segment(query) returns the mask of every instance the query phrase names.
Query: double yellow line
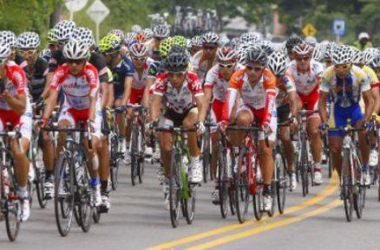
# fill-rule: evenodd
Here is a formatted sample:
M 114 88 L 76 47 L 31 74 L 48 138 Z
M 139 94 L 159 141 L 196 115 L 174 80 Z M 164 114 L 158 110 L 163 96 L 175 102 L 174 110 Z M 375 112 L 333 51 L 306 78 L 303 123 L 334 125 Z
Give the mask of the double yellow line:
M 271 218 L 266 217 L 259 222 L 255 221 L 249 221 L 242 224 L 234 224 L 191 236 L 168 242 L 149 248 L 151 250 L 159 250 L 168 249 L 190 243 L 221 234 L 243 228 L 247 227 L 254 224 L 260 223 L 263 226 L 223 237 L 197 246 L 189 249 L 205 249 L 217 246 L 262 232 L 294 223 L 327 211 L 341 204 L 340 200 L 335 200 L 332 202 L 319 208 L 298 216 L 274 222 L 263 225 L 264 222 Z M 336 174 L 334 174 L 329 184 L 319 193 L 314 197 L 306 200 L 301 203 L 285 209 L 285 214 L 291 214 L 305 209 L 320 202 L 336 192 L 338 185 L 338 178 Z M 280 216 L 279 214 L 275 214 L 272 218 Z

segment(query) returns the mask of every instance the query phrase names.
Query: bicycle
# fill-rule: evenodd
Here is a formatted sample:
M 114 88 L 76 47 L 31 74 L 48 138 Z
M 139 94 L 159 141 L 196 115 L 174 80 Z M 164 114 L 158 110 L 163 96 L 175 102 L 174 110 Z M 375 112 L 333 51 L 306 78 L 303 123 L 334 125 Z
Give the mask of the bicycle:
M 344 128 L 337 128 L 327 130 L 332 131 L 343 132 L 345 133 L 343 141 L 342 152 L 343 156 L 341 174 L 340 178 L 341 192 L 341 197 L 344 202 L 345 213 L 347 221 L 350 222 L 352 218 L 353 209 L 355 209 L 357 217 L 359 220 L 362 216 L 362 211 L 364 207 L 366 191 L 366 186 L 361 183 L 361 176 L 362 172 L 360 159 L 359 154 L 357 151 L 358 145 L 357 141 L 355 137 L 356 132 L 365 130 L 362 128 L 352 128 L 346 127 Z
M 91 218 L 93 215 L 93 210 L 94 206 L 91 195 L 90 180 L 90 176 L 88 168 L 88 161 L 84 149 L 84 133 L 87 132 L 90 149 L 91 147 L 91 134 L 90 127 L 84 128 L 84 123 L 80 122 L 79 128 L 67 128 L 45 127 L 42 130 L 55 132 L 66 133 L 66 145 L 60 153 L 58 159 L 55 170 L 54 205 L 56 222 L 58 230 L 61 236 L 67 236 L 71 228 L 73 213 L 77 223 L 81 228 L 83 232 L 89 232 L 91 225 Z
M 240 223 L 244 223 L 245 222 L 251 195 L 253 196 L 253 203 L 254 213 L 256 220 L 261 220 L 263 213 L 263 193 L 264 185 L 260 173 L 258 153 L 258 132 L 263 130 L 261 127 L 230 126 L 227 126 L 227 131 L 244 131 L 246 135 L 243 141 L 243 146 L 240 147 L 240 152 L 238 158 L 237 165 L 233 171 L 235 191 L 235 204 L 237 217 Z M 274 202 L 273 202 L 271 211 L 268 212 L 268 215 L 272 216 L 274 212 Z M 267 137 L 266 140 L 268 144 Z
M 297 160 L 296 171 L 297 175 L 301 177 L 302 189 L 302 193 L 304 197 L 308 194 L 309 190 L 309 178 L 308 174 L 310 174 L 310 179 L 313 180 L 314 172 L 314 167 L 310 158 L 309 154 L 310 150 L 310 144 L 307 132 L 306 127 L 307 116 L 314 114 L 319 112 L 318 111 L 310 110 L 301 110 L 298 112 L 301 118 L 301 123 L 299 127 L 298 136 L 299 143 L 300 147 L 300 153 Z M 310 185 L 314 186 L 314 182 L 312 180 Z
M 180 210 L 180 208 L 188 224 L 191 224 L 195 216 L 196 197 L 198 184 L 191 183 L 189 180 L 189 175 L 188 171 L 191 160 L 190 154 L 181 135 L 186 132 L 196 132 L 195 128 L 176 127 L 169 126 L 155 128 L 156 132 L 168 132 L 174 134 L 173 147 L 170 166 L 169 189 L 169 211 L 172 225 L 175 229 L 178 226 Z
M 138 177 L 140 183 L 142 183 L 142 177 L 144 173 L 144 164 L 145 142 L 145 125 L 147 113 L 147 108 L 141 105 L 130 104 L 125 106 L 128 108 L 132 108 L 134 116 L 133 118 L 131 131 L 131 182 L 134 187 L 136 183 L 136 178 Z
M 211 126 L 206 126 L 206 130 L 203 136 L 203 140 L 201 152 L 202 152 L 202 156 L 203 174 L 203 182 L 206 183 L 210 172 L 210 179 L 213 180 L 214 178 L 212 171 L 210 171 L 212 158 L 212 149 L 211 130 Z M 212 124 L 211 121 L 211 114 L 209 111 L 208 114 L 206 118 L 206 123 L 208 124 Z M 212 101 L 209 106 L 209 110 L 211 110 L 211 107 Z
M 21 204 L 20 200 L 17 195 L 18 186 L 15 175 L 14 168 L 14 159 L 13 155 L 11 151 L 10 140 L 15 138 L 17 139 L 18 147 L 20 147 L 21 143 L 21 134 L 16 127 L 14 132 L 4 131 L 6 132 L 0 132 L 0 185 L 1 196 L 0 199 L 1 213 L 3 213 L 5 217 L 5 220 L 7 235 L 10 241 L 15 241 L 18 235 L 20 229 L 21 219 Z

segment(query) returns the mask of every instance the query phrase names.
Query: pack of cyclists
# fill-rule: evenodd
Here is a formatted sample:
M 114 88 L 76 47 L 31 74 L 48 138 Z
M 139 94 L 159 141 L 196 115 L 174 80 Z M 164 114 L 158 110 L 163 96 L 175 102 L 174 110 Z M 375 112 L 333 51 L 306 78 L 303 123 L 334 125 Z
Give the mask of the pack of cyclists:
M 246 33 L 230 40 L 211 31 L 195 37 L 171 36 L 169 26 L 159 25 L 151 29 L 138 29 L 125 34 L 120 30 L 112 30 L 96 44 L 91 29 L 77 26 L 73 21 L 62 20 L 47 35 L 47 48 L 41 47 L 41 38 L 38 33 L 26 31 L 17 36 L 11 31 L 0 31 L 0 132 L 16 130 L 21 132 L 21 145 L 17 146 L 17 140 L 13 139 L 9 146 L 14 158 L 14 174 L 18 184 L 17 195 L 21 205 L 21 221 L 27 221 L 31 214 L 27 186 L 32 167 L 28 155 L 35 131 L 34 122 L 39 119 L 40 137 L 45 175 L 44 186 L 44 200 L 54 199 L 55 173 L 58 156 L 65 146 L 66 133 L 61 131 L 56 138 L 43 129 L 54 125 L 61 129 L 79 126 L 82 121 L 92 132 L 91 141 L 84 143 L 90 176 L 91 194 L 95 207 L 101 207 L 108 211 L 111 207 L 110 192 L 110 157 L 120 157 L 127 165 L 131 165 L 134 114 L 133 105 L 144 106 L 147 124 L 141 126 L 146 152 L 158 151 L 160 156 L 159 175 L 164 192 L 164 205 L 169 209 L 169 196 L 173 142 L 172 133 L 158 132 L 157 127 L 183 127 L 196 130 L 187 132 L 184 136 L 189 152 L 189 183 L 198 184 L 209 177 L 203 168 L 208 167 L 215 183 L 211 198 L 214 205 L 222 202 L 218 179 L 218 145 L 221 135 L 226 135 L 231 149 L 237 156 L 246 136 L 246 130 L 229 130 L 229 126 L 246 127 L 254 126 L 261 129 L 256 135 L 260 174 L 263 185 L 262 211 L 269 211 L 274 201 L 271 192 L 275 162 L 273 151 L 278 140 L 282 141 L 288 190 L 294 191 L 299 183 L 297 153 L 300 147 L 296 143 L 301 123 L 305 125 L 312 172 L 311 182 L 315 185 L 323 184 L 322 167 L 324 147 L 328 148 L 331 155 L 332 168 L 342 175 L 342 148 L 344 131 L 336 131 L 347 127 L 364 128 L 358 132 L 358 143 L 362 172 L 360 182 L 364 185 L 371 185 L 370 165 L 378 166 L 378 146 L 374 137 L 366 138 L 370 131 L 376 131 L 380 102 L 379 83 L 380 69 L 380 50 L 369 47 L 362 51 L 348 45 L 325 41 L 319 42 L 313 37 L 303 38 L 291 35 L 284 43 L 273 43 L 257 33 Z M 203 138 L 210 126 L 211 158 L 209 166 L 202 164 L 205 156 L 200 142 Z M 118 142 L 116 151 L 122 154 L 113 155 L 108 132 L 113 129 L 117 130 Z M 322 138 L 328 134 L 328 143 L 324 146 Z M 300 110 L 307 111 L 303 120 Z M 157 141 L 147 142 L 152 136 Z

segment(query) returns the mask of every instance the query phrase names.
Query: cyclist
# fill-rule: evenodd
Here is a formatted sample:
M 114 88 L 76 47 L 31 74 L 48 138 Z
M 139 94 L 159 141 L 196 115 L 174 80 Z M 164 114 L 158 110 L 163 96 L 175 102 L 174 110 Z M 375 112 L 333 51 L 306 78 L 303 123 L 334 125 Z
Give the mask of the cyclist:
M 231 122 L 235 122 L 239 126 L 248 126 L 255 122 L 264 129 L 259 134 L 259 157 L 260 167 L 263 177 L 264 188 L 263 193 L 263 210 L 268 211 L 272 206 L 272 202 L 270 186 L 272 182 L 273 170 L 274 166 L 272 152 L 275 141 L 276 141 L 277 117 L 275 104 L 276 100 L 276 78 L 267 67 L 268 57 L 265 50 L 257 46 L 252 48 L 247 52 L 246 59 L 246 68 L 236 71 L 232 76 L 230 80 L 222 115 L 222 125 Z M 245 135 L 244 131 L 243 132 L 231 133 L 231 142 L 233 146 L 240 147 Z M 241 100 L 241 104 L 235 115 L 231 113 L 239 93 Z M 268 139 L 269 145 L 266 144 L 265 135 L 268 135 Z M 226 127 L 222 126 L 222 132 Z
M 292 60 L 296 59 L 295 58 L 293 51 L 294 47 L 301 43 L 303 43 L 303 41 L 300 37 L 296 36 L 292 36 L 288 38 L 285 44 L 285 45 L 289 59 Z
M 52 78 L 49 97 L 46 101 L 46 108 L 43 117 L 43 124 L 46 125 L 57 102 L 58 98 L 58 91 L 62 89 L 65 99 L 58 120 L 58 125 L 60 128 L 73 127 L 77 125 L 79 121 L 89 122 L 91 123 L 86 125 L 91 127 L 94 132 L 92 139 L 92 149 L 89 149 L 88 144 L 85 142 L 85 148 L 89 161 L 89 169 L 91 180 L 92 195 L 96 206 L 100 205 L 102 201 L 101 199 L 100 186 L 98 172 L 99 163 L 96 150 L 100 138 L 101 140 L 101 119 L 96 119 L 96 113 L 101 112 L 100 107 L 100 100 L 98 96 L 99 80 L 97 68 L 87 62 L 90 56 L 89 46 L 84 42 L 75 40 L 71 40 L 64 46 L 63 53 L 66 61 L 65 65 L 59 67 L 55 72 Z M 66 137 L 66 133 L 59 133 L 57 149 L 57 156 L 60 153 L 65 142 Z
M 371 91 L 371 87 L 365 72 L 358 67 L 352 64 L 352 49 L 347 46 L 341 45 L 334 48 L 332 55 L 334 66 L 328 68 L 324 73 L 320 89 L 319 110 L 322 121 L 320 129 L 323 133 L 329 128 L 343 128 L 347 126 L 349 118 L 351 120 L 351 125 L 359 128 L 367 124 L 371 118 L 373 107 L 373 100 Z M 332 131 L 329 134 L 329 147 L 332 155 L 333 165 L 341 176 L 342 157 L 341 152 L 344 134 L 345 133 Z M 370 180 L 367 166 L 369 158 L 369 147 L 366 142 L 365 135 L 366 131 L 359 131 L 359 145 L 363 164 L 362 168 L 363 172 L 362 177 L 365 178 L 365 184 L 369 184 Z M 328 117 L 326 106 L 329 94 L 333 94 L 332 102 L 333 102 L 331 115 Z M 365 103 L 365 113 L 363 113 L 358 103 L 362 95 Z
M 47 37 L 48 49 L 52 55 L 54 53 L 58 50 L 58 43 L 56 39 L 55 40 L 54 29 L 50 29 L 48 32 Z M 50 57 L 46 58 L 45 57 L 46 61 L 49 61 L 51 56 L 50 54 Z
M 170 34 L 170 30 L 168 26 L 166 25 L 158 25 L 153 28 L 153 36 L 152 47 L 150 48 L 151 52 L 150 57 L 154 60 L 161 60 L 160 49 L 160 45 L 162 41 L 166 38 L 168 38 Z
M 294 164 L 294 147 L 291 138 L 291 131 L 293 132 L 297 126 L 297 117 L 299 97 L 298 97 L 294 81 L 288 70 L 288 61 L 285 53 L 279 51 L 273 53 L 269 58 L 268 67 L 276 77 L 276 85 L 278 92 L 276 100 L 276 105 L 279 123 L 284 123 L 290 121 L 290 127 L 280 127 L 280 138 L 282 142 L 285 156 L 287 163 L 287 170 L 291 180 L 289 182 L 291 191 L 295 190 L 297 186 L 297 182 Z
M 150 119 L 155 123 L 159 117 L 161 103 L 163 102 L 167 107 L 165 115 L 165 125 L 180 126 L 184 126 L 190 128 L 194 128 L 195 124 L 198 124 L 198 133 L 202 133 L 205 129 L 204 124 L 207 108 L 204 99 L 203 89 L 196 75 L 188 70 L 189 58 L 185 53 L 171 53 L 165 60 L 165 64 L 166 72 L 158 76 L 154 91 L 153 99 L 150 108 Z M 200 152 L 197 143 L 197 135 L 194 133 L 188 133 L 188 144 L 192 158 L 191 162 L 190 177 L 191 182 L 198 183 L 203 179 L 203 174 L 201 164 L 199 158 Z M 170 165 L 172 146 L 172 139 L 171 135 L 167 133 L 163 133 L 160 141 L 161 157 L 162 163 L 165 169 L 165 174 L 166 178 L 164 182 L 165 204 L 167 208 L 169 200 L 168 194 L 168 179 L 170 175 Z
M 11 150 L 14 156 L 14 166 L 16 173 L 16 178 L 18 185 L 18 190 L 17 195 L 21 202 L 22 207 L 21 220 L 24 221 L 28 220 L 30 213 L 29 195 L 27 189 L 29 166 L 29 161 L 27 155 L 30 143 L 32 131 L 32 111 L 28 95 L 27 80 L 24 71 L 15 62 L 11 60 L 12 54 L 11 46 L 0 39 L 0 83 L 1 87 L 0 96 L 0 131 L 4 131 L 6 128 L 6 123 L 10 122 L 12 131 L 17 126 L 20 130 L 22 136 L 20 145 L 18 145 L 18 138 L 15 138 L 12 142 Z
M 111 98 L 114 102 L 114 107 L 120 107 L 125 106 L 128 102 L 130 98 L 131 94 L 132 83 L 135 72 L 133 64 L 128 57 L 122 55 L 120 50 L 122 45 L 122 41 L 117 35 L 112 34 L 106 36 L 100 41 L 98 45 L 101 52 L 105 57 L 107 64 L 113 75 L 113 92 L 110 93 L 112 97 Z M 120 133 L 119 138 L 120 151 L 125 153 L 124 161 L 128 164 L 130 163 L 129 146 L 130 142 L 125 140 L 126 133 L 125 128 L 126 126 L 124 118 L 124 114 L 118 113 L 117 118 Z
M 199 51 L 202 50 L 202 37 L 200 36 L 195 36 L 191 39 L 190 44 L 190 55 L 193 56 Z
M 217 52 L 218 64 L 212 67 L 207 74 L 204 89 L 206 104 L 208 105 L 212 102 L 210 112 L 211 118 L 214 123 L 218 123 L 222 121 L 222 114 L 224 103 L 229 81 L 234 72 L 243 68 L 241 64 L 237 63 L 237 55 L 234 50 L 230 47 L 225 47 L 223 48 L 219 48 Z M 216 130 L 217 129 L 212 128 L 211 132 L 213 149 L 212 147 L 212 155 L 213 155 L 211 164 L 212 168 L 212 173 L 215 177 L 217 173 L 217 164 L 218 146 L 219 135 Z M 211 196 L 213 204 L 219 204 L 219 191 L 218 182 L 216 179 L 215 184 L 215 188 Z
M 289 72 L 294 79 L 296 88 L 301 101 L 301 103 L 306 110 L 317 110 L 318 108 L 319 87 L 323 71 L 323 65 L 312 59 L 313 48 L 305 43 L 300 43 L 295 46 L 292 52 L 295 58 L 289 65 Z M 320 116 L 316 113 L 307 117 L 307 131 L 310 141 L 311 152 L 314 160 L 314 175 L 313 180 L 314 184 L 319 185 L 323 183 L 321 168 L 322 142 L 318 129 L 320 122 Z
M 203 84 L 207 73 L 212 67 L 218 63 L 218 60 L 216 54 L 218 47 L 219 37 L 216 33 L 212 32 L 206 32 L 202 37 L 202 50 L 198 52 L 193 56 L 191 61 L 192 65 L 193 72 L 197 74 L 199 81 Z
M 11 57 L 12 61 L 13 61 L 18 65 L 27 73 L 27 63 L 19 53 L 17 53 L 17 39 L 15 34 L 11 31 L 5 30 L 7 31 L 0 31 L 0 40 L 2 40 L 11 47 L 11 52 L 12 50 Z

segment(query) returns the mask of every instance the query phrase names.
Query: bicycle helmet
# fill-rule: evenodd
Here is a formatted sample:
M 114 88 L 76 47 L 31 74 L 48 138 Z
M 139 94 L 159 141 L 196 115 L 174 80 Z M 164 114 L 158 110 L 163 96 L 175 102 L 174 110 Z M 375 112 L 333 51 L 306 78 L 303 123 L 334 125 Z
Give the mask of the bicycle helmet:
M 232 60 L 232 61 L 236 62 L 238 58 L 238 56 L 235 51 L 234 51 L 232 47 L 228 46 L 224 46 L 226 47 L 222 47 L 217 50 L 217 58 L 221 61 L 228 61 Z
M 183 36 L 177 35 L 173 37 L 172 38 L 173 42 L 176 46 L 177 45 L 185 47 L 187 45 L 187 41 L 185 37 Z
M 305 38 L 304 42 L 310 46 L 315 47 L 317 44 L 318 43 L 316 38 L 312 36 L 309 36 Z
M 121 38 L 114 34 L 110 34 L 101 39 L 98 44 L 99 49 L 101 52 L 102 53 L 108 54 L 120 51 L 121 47 Z
M 243 49 L 237 49 L 236 52 L 238 58 L 238 62 L 242 64 L 245 64 L 246 60 L 246 55 L 247 51 Z
M 148 53 L 149 52 L 147 46 L 145 44 L 141 43 L 136 43 L 132 45 L 129 50 L 130 50 L 131 55 L 135 57 L 145 57 Z
M 286 71 L 288 67 L 288 60 L 286 54 L 282 53 L 284 52 L 277 51 L 275 52 L 273 52 L 269 57 L 268 62 L 268 66 L 272 73 L 277 76 L 279 75 L 283 75 Z
M 338 46 L 334 46 L 331 57 L 333 64 L 344 64 L 351 63 L 352 61 L 353 53 L 352 49 L 348 46 L 342 45 L 336 45 Z
M 90 47 L 95 44 L 95 43 L 92 31 L 88 28 L 84 27 L 79 27 L 75 28 L 72 34 L 71 39 L 72 39 L 84 42 Z
M 223 46 L 227 46 L 230 42 L 230 40 L 227 36 L 223 35 L 224 36 L 220 36 L 219 43 L 219 45 L 223 47 Z
M 234 49 L 238 48 L 240 44 L 240 38 L 236 37 L 232 38 L 230 42 Z
M 268 56 L 265 50 L 260 47 L 256 46 L 247 51 L 246 58 L 246 62 L 257 63 L 261 65 L 266 66 L 268 61 Z
M 40 52 L 40 57 L 44 57 L 51 58 L 52 56 L 51 50 L 49 49 L 45 49 Z
M 49 30 L 47 36 L 47 43 L 49 44 L 53 44 L 57 43 L 57 41 L 54 34 L 54 28 L 50 29 Z
M 294 47 L 292 51 L 298 56 L 312 55 L 313 51 L 313 47 L 305 43 L 300 43 Z
M 147 40 L 149 40 L 153 38 L 153 30 L 148 28 L 147 28 L 143 30 L 143 34 L 144 34 Z
M 84 41 L 71 40 L 64 46 L 63 53 L 64 57 L 67 59 L 75 60 L 86 59 L 90 57 L 90 53 L 88 45 Z
M 317 61 L 321 62 L 324 58 L 325 53 L 326 49 L 326 44 L 320 43 L 316 45 L 313 52 L 313 56 L 311 57 Z
M 4 41 L 2 42 L 5 43 L 9 45 L 12 48 L 17 46 L 16 37 L 16 35 L 11 31 L 6 30 L 4 31 L 0 31 L 0 39 Z
M 146 38 L 145 34 L 143 33 L 139 33 L 138 35 L 137 33 L 134 39 L 139 43 L 145 43 L 147 39 Z
M 373 68 L 378 67 L 380 67 L 380 56 L 375 57 L 372 61 L 371 64 L 372 69 Z
M 205 44 L 215 44 L 219 42 L 219 38 L 218 34 L 217 34 L 213 32 L 209 32 L 205 33 L 202 37 L 202 45 Z
M 37 49 L 40 45 L 40 38 L 38 34 L 34 32 L 22 32 L 17 39 L 17 47 L 21 49 Z
M 3 41 L 5 40 L 0 40 L 0 59 L 4 59 L 8 58 L 11 54 L 11 49 L 9 44 L 5 42 Z
M 129 34 L 128 32 L 125 36 L 125 42 L 127 45 L 131 43 L 131 42 L 135 40 L 136 34 L 131 32 Z
M 178 72 L 185 71 L 188 67 L 189 62 L 189 58 L 183 53 L 170 53 L 164 61 L 165 69 L 170 72 Z
M 243 43 L 258 43 L 260 42 L 262 38 L 260 37 L 262 36 L 257 33 L 248 32 L 243 34 L 240 37 L 240 42 Z
M 169 50 L 169 54 L 176 53 L 186 53 L 186 48 L 182 46 L 175 44 L 174 43 L 171 47 L 170 52 Z
M 303 41 L 300 37 L 296 36 L 292 36 L 287 39 L 289 40 L 287 40 L 285 45 L 287 50 L 287 53 L 291 53 L 294 47 L 299 44 L 303 42 Z
M 143 31 L 141 26 L 140 26 L 136 24 L 135 26 L 134 24 L 131 28 L 131 30 L 132 32 L 137 34 L 142 32 Z
M 261 48 L 265 50 L 268 56 L 270 55 L 274 52 L 274 48 L 272 42 L 268 40 L 263 40 L 261 43 Z
M 355 48 L 351 48 L 352 52 L 352 63 L 357 64 L 364 64 L 365 60 L 364 55 L 365 57 L 365 53 Z
M 161 38 L 165 38 L 169 37 L 170 33 L 170 28 L 166 25 L 158 25 L 153 28 L 153 37 Z
M 71 35 L 76 26 L 75 22 L 73 21 L 63 20 L 59 22 L 54 26 L 54 36 L 57 41 L 66 41 L 70 39 L 71 37 Z
M 172 38 L 169 37 L 165 39 L 160 43 L 159 49 L 159 53 L 160 51 L 161 56 L 165 57 L 169 54 L 170 50 L 174 43 L 173 44 Z
M 194 36 L 191 40 L 191 47 L 196 46 L 198 47 L 202 47 L 202 37 L 200 36 Z
M 107 36 L 110 35 L 114 34 L 115 35 L 119 37 L 122 42 L 125 41 L 125 36 L 123 32 L 124 31 L 122 31 L 118 29 L 114 29 L 110 30 L 107 34 Z

